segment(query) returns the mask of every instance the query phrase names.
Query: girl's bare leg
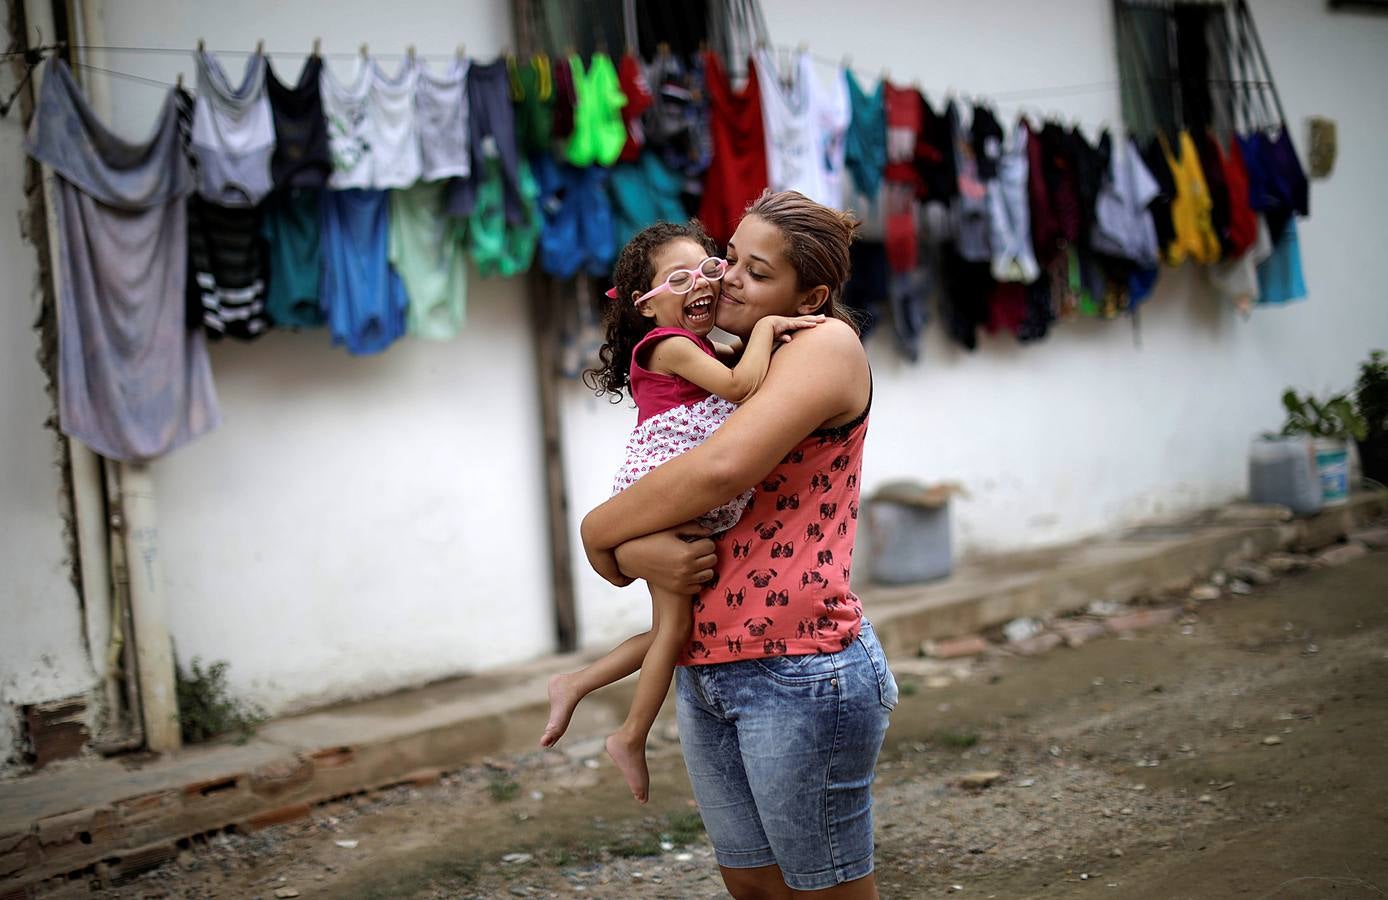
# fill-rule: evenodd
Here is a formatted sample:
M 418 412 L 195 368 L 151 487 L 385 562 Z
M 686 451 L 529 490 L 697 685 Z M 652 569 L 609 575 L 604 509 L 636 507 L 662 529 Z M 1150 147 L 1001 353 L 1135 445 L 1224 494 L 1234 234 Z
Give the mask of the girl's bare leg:
M 607 738 L 606 747 L 609 754 L 624 776 L 635 798 L 643 804 L 648 800 L 649 778 L 645 755 L 646 739 L 668 692 L 677 656 L 689 639 L 692 628 L 692 613 L 690 597 L 651 588 L 654 613 L 653 636 L 643 661 L 635 696 L 627 718 L 619 730 Z
M 553 746 L 567 729 L 573 712 L 580 700 L 592 691 L 617 681 L 638 670 L 651 644 L 656 622 L 653 618 L 653 629 L 631 637 L 599 659 L 576 672 L 557 674 L 551 677 L 548 683 L 550 715 L 539 743 L 543 747 Z

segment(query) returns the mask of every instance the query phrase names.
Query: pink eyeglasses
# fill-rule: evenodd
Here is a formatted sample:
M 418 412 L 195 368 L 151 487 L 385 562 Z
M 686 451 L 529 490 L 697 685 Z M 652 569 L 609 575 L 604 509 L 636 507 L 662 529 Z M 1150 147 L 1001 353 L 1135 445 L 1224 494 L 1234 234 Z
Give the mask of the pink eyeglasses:
M 729 263 L 724 259 L 713 257 L 707 257 L 695 269 L 679 269 L 670 273 L 662 284 L 637 298 L 634 302 L 639 304 L 667 290 L 678 295 L 688 294 L 693 290 L 699 277 L 711 282 L 722 280 Z M 610 298 L 616 299 L 618 290 L 614 287 L 605 293 Z

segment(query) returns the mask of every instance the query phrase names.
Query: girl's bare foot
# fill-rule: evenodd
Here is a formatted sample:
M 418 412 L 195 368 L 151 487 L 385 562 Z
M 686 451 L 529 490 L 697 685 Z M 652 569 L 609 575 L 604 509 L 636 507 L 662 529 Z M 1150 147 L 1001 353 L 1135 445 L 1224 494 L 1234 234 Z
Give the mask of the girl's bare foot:
M 553 675 L 548 681 L 548 694 L 550 706 L 550 715 L 539 742 L 540 746 L 548 748 L 554 745 L 567 729 L 573 712 L 582 696 L 573 689 L 574 673 Z
M 639 742 L 633 742 L 618 732 L 609 736 L 605 742 L 607 752 L 623 775 L 635 799 L 644 804 L 648 801 L 649 787 L 649 776 L 645 754 L 644 739 Z

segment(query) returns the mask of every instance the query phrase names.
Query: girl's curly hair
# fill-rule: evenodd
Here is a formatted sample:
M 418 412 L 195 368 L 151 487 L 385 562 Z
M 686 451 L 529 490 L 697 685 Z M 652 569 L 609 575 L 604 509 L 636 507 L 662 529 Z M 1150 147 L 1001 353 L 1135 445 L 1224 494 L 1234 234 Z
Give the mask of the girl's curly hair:
M 674 240 L 687 239 L 696 242 L 712 256 L 717 254 L 717 246 L 696 219 L 685 223 L 662 222 L 652 225 L 639 232 L 624 246 L 615 263 L 613 274 L 616 297 L 607 299 L 604 311 L 605 342 L 599 352 L 599 366 L 584 371 L 583 382 L 599 396 L 610 394 L 612 403 L 621 402 L 623 391 L 630 391 L 630 366 L 632 353 L 639 341 L 655 327 L 654 319 L 642 315 L 632 300 L 633 294 L 642 294 L 650 289 L 655 270 L 652 258 L 659 249 Z

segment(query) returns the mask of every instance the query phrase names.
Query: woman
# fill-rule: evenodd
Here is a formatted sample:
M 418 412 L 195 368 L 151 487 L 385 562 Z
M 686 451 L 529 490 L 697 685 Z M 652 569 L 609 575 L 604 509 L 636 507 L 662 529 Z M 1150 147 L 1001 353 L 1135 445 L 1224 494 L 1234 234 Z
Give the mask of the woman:
M 897 689 L 881 649 L 848 586 L 858 507 L 859 475 L 872 386 L 866 356 L 840 300 L 854 227 L 853 219 L 792 192 L 765 194 L 750 207 L 730 242 L 717 317 L 719 328 L 745 338 L 763 316 L 827 315 L 827 321 L 778 349 L 762 387 L 705 442 L 650 473 L 585 516 L 582 534 L 591 565 L 609 581 L 622 586 L 635 577 L 694 597 L 694 635 L 681 657 L 676 690 L 681 742 L 697 800 L 729 892 L 736 898 L 788 898 L 805 891 L 832 898 L 875 898 L 870 782 Z M 690 520 L 751 488 L 755 494 L 740 522 L 713 542 Z

